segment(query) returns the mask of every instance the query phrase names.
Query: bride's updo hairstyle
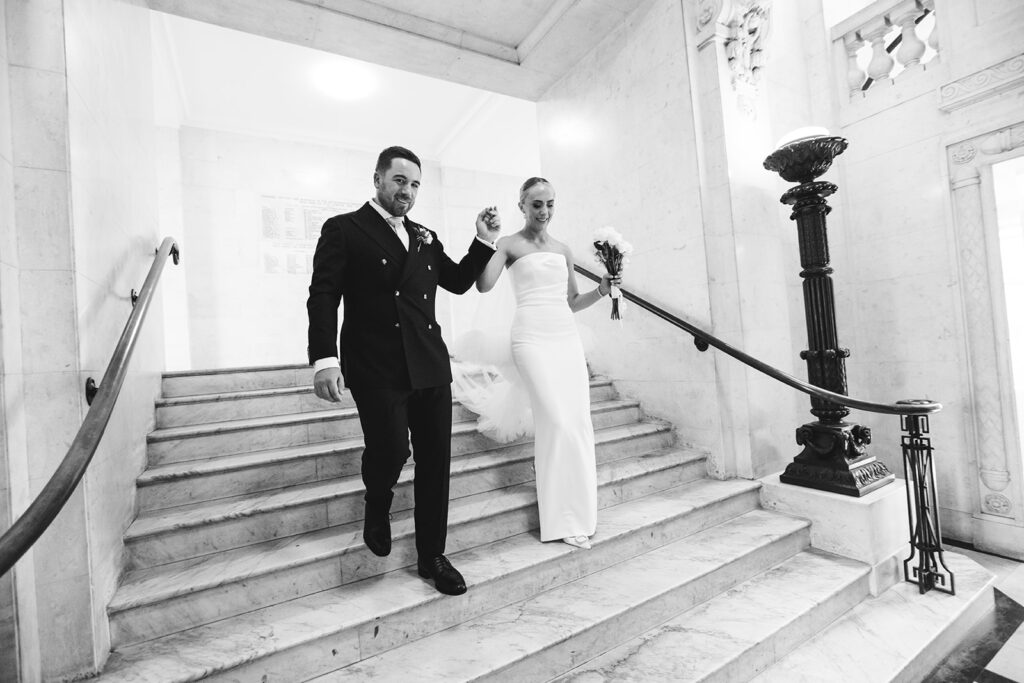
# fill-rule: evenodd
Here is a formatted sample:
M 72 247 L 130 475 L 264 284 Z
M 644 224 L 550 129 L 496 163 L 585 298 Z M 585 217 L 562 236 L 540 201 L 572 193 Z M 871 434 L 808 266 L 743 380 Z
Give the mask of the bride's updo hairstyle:
M 530 177 L 522 184 L 520 191 L 520 203 L 522 203 L 525 199 L 526 194 L 529 189 L 535 185 L 542 183 L 554 187 L 547 179 L 540 177 Z

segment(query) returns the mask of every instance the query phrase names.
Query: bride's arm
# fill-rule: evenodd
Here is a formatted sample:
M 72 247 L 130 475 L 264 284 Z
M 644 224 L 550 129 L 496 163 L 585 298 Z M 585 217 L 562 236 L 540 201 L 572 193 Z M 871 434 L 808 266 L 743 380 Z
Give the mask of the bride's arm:
M 492 289 L 500 276 L 503 269 L 508 259 L 508 238 L 504 237 L 497 241 L 495 252 L 476 281 L 476 287 L 479 292 L 487 292 Z
M 575 313 L 592 305 L 610 292 L 611 283 L 609 275 L 605 274 L 595 290 L 581 294 L 578 290 L 574 269 L 573 257 L 570 249 L 566 246 L 564 250 L 567 266 L 568 285 L 567 290 L 567 301 L 570 309 Z

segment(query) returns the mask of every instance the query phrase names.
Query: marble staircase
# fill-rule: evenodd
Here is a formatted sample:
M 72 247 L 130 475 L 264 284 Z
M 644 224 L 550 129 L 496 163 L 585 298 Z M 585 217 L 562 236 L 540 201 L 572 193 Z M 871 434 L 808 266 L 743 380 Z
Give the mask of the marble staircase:
M 498 445 L 476 431 L 473 414 L 453 405 L 453 458 L 447 555 L 466 577 L 470 592 L 460 597 L 443 596 L 416 575 L 412 527 L 411 469 L 402 474 L 393 505 L 394 552 L 382 559 L 361 544 L 360 428 L 350 400 L 329 410 L 311 394 L 308 367 L 277 367 L 166 374 L 148 447 L 150 465 L 137 482 L 138 517 L 125 534 L 126 574 L 108 609 L 112 647 L 101 681 L 464 681 L 743 680 L 792 670 L 812 640 L 836 629 L 842 639 L 844 619 L 869 602 L 868 566 L 811 549 L 809 522 L 760 509 L 758 481 L 706 479 L 705 454 L 677 443 L 670 425 L 645 417 L 637 402 L 620 397 L 611 381 L 593 378 L 590 395 L 597 445 L 600 522 L 591 551 L 539 541 L 530 441 Z

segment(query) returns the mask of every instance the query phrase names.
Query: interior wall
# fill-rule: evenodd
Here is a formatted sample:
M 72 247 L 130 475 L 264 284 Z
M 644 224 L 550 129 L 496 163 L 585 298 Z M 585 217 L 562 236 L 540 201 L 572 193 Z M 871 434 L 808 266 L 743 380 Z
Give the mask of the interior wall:
M 307 299 L 313 250 L 325 218 L 357 208 L 374 196 L 372 177 L 377 153 L 309 143 L 301 143 L 184 126 L 180 131 L 184 266 L 188 295 L 189 362 L 194 369 L 306 362 Z M 475 233 L 475 216 L 484 206 L 503 203 L 515 195 L 518 179 L 474 170 L 443 168 L 431 160 L 423 159 L 423 179 L 412 218 L 437 232 L 449 255 L 456 260 L 462 257 Z M 451 297 L 438 296 L 438 319 L 449 343 L 455 327 Z
M 7 19 L 7 0 L 0 0 L 0 532 L 6 531 L 12 523 L 12 477 L 9 449 L 19 450 L 19 431 L 14 421 L 7 418 L 18 410 L 21 391 L 17 383 L 20 365 L 20 304 L 17 284 L 18 276 L 18 254 L 14 207 L 14 176 L 11 113 L 8 104 L 11 96 L 9 73 Z M 20 665 L 17 632 L 17 606 L 14 573 L 9 572 L 0 578 L 0 680 L 17 680 Z
M 154 124 L 149 11 L 144 1 L 78 0 L 65 5 L 65 30 L 68 53 L 67 84 L 75 281 L 81 373 L 100 380 L 132 308 L 131 291 L 141 289 L 161 240 L 156 184 L 156 130 Z M 122 570 L 123 532 L 135 517 L 135 480 L 146 464 L 146 435 L 154 426 L 154 401 L 159 395 L 164 360 L 162 300 L 157 296 L 152 305 L 134 351 L 117 405 L 84 480 L 88 512 L 89 547 L 96 661 L 104 662 L 109 646 L 106 606 L 115 591 Z
M 985 90 L 1000 82 L 1006 60 L 1022 60 L 1018 35 L 1024 27 L 1024 8 L 1018 3 L 936 2 L 936 20 L 940 49 L 938 60 L 849 100 L 839 87 L 841 133 L 850 146 L 838 162 L 840 190 L 835 199 L 846 237 L 842 247 L 850 267 L 843 269 L 850 284 L 839 312 L 853 323 L 849 365 L 850 393 L 882 401 L 924 397 L 943 403 L 943 410 L 931 419 L 931 435 L 936 451 L 940 512 L 945 535 L 1003 553 L 1020 552 L 1020 501 L 1007 520 L 980 513 L 979 477 L 984 441 L 1003 437 L 1004 418 L 1013 412 L 989 407 L 985 396 L 973 392 L 971 376 L 979 370 L 970 353 L 971 320 L 980 305 L 964 295 L 977 288 L 977 271 L 998 285 L 998 250 L 985 257 L 987 236 L 962 256 L 959 233 L 981 225 L 958 225 L 955 194 L 962 177 L 955 153 L 958 142 L 1022 122 L 1020 85 Z M 898 419 L 873 416 L 873 452 L 902 477 Z M 1008 340 L 996 320 L 995 333 L 985 341 L 994 348 L 1007 348 Z M 977 90 L 975 103 L 949 104 L 948 97 Z M 976 151 L 961 159 L 967 170 L 986 153 Z M 989 540 L 979 534 L 978 521 L 993 524 Z M 1001 536 L 1006 547 L 1000 550 L 989 543 Z M 972 193 L 987 182 L 975 176 Z M 979 430 L 990 414 L 996 421 Z M 1011 451 L 997 446 L 1000 457 Z M 998 396 L 998 386 L 987 387 Z
M 712 327 L 709 296 L 710 279 L 706 259 L 694 119 L 682 8 L 679 0 L 647 0 L 539 100 L 538 108 L 542 174 L 555 185 L 557 211 L 550 233 L 571 246 L 577 263 L 598 272 L 590 237 L 598 227 L 616 227 L 635 248 L 624 274 L 625 287 L 706 328 Z M 628 309 L 621 324 L 609 320 L 609 303 L 606 298 L 576 318 L 592 330 L 595 343 L 588 359 L 595 370 L 613 377 L 624 394 L 643 398 L 645 411 L 672 421 L 682 441 L 710 450 L 712 461 L 721 457 L 719 406 L 713 357 L 696 351 L 687 335 L 637 309 Z M 578 277 L 582 292 L 595 285 Z

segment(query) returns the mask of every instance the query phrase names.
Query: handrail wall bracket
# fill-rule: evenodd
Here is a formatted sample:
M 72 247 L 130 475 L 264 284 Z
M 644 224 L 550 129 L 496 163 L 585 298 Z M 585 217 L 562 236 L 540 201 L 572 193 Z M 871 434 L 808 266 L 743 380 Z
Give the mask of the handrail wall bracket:
M 808 346 L 800 355 L 806 361 L 810 383 L 838 394 L 847 395 L 845 360 L 850 351 L 839 346 L 838 339 L 826 220 L 830 207 L 825 199 L 837 190 L 836 184 L 814 180 L 829 169 L 834 159 L 847 148 L 845 138 L 817 135 L 783 145 L 765 160 L 764 167 L 779 174 L 784 180 L 800 183 L 782 194 L 781 203 L 794 206 L 790 218 L 797 222 Z M 870 429 L 861 425 L 844 422 L 850 411 L 846 406 L 811 396 L 811 412 L 818 420 L 796 428 L 796 444 L 804 447 L 781 475 L 781 482 L 859 497 L 894 481 L 895 477 L 884 464 L 868 453 L 867 446 L 872 442 Z

